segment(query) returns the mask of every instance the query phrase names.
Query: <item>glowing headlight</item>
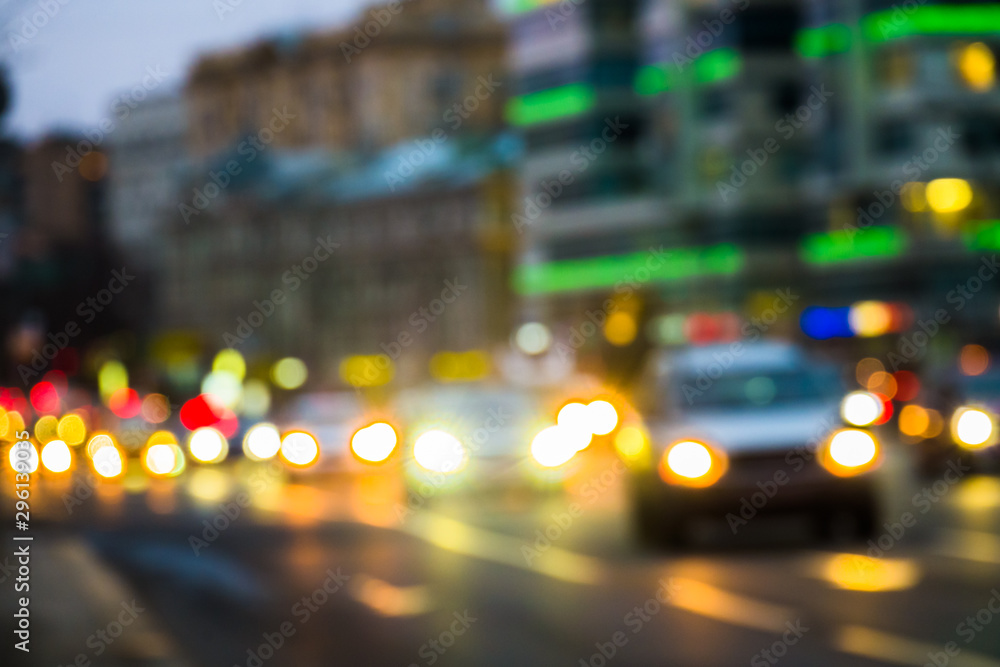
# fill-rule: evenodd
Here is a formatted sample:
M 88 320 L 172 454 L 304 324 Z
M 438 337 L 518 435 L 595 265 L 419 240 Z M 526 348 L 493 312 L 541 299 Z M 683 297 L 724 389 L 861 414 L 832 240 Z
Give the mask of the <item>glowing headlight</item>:
M 952 434 L 957 443 L 969 449 L 976 449 L 996 443 L 996 430 L 993 417 L 989 413 L 976 408 L 964 407 L 957 409 L 952 418 Z
M 117 445 L 111 444 L 106 444 L 95 451 L 92 457 L 92 464 L 96 473 L 102 477 L 109 478 L 113 478 L 122 475 L 125 471 L 125 459 Z
M 619 418 L 616 409 L 610 402 L 603 400 L 595 400 L 587 405 L 587 409 L 590 429 L 594 435 L 606 435 L 611 433 L 617 427 Z
M 413 455 L 417 463 L 426 470 L 445 474 L 457 472 L 466 464 L 467 454 L 466 449 L 459 440 L 450 434 L 439 430 L 431 430 L 420 435 L 414 444 Z
M 209 427 L 202 427 L 194 431 L 191 435 L 188 442 L 188 449 L 192 457 L 202 463 L 218 463 L 225 459 L 228 454 L 228 443 L 224 435 L 216 429 Z
M 311 434 L 300 431 L 293 431 L 285 435 L 281 441 L 280 452 L 283 459 L 288 463 L 297 467 L 307 467 L 316 463 L 319 459 L 320 449 L 318 441 Z
M 580 449 L 585 448 L 590 441 L 590 434 L 574 428 L 557 425 L 544 429 L 536 435 L 531 444 L 531 454 L 535 461 L 540 465 L 547 468 L 559 467 L 572 459 Z
M 351 441 L 351 449 L 357 457 L 366 462 L 377 463 L 385 461 L 391 454 L 397 443 L 397 436 L 395 430 L 387 423 L 377 423 L 361 429 L 354 434 Z
M 248 459 L 256 461 L 267 461 L 277 455 L 281 447 L 281 437 L 277 427 L 268 423 L 260 423 L 248 430 L 243 441 L 243 449 Z
M 838 476 L 850 476 L 859 474 L 872 468 L 877 464 L 879 455 L 879 444 L 873 435 L 867 431 L 856 429 L 843 429 L 833 434 L 826 446 L 821 452 L 820 461 L 829 472 Z
M 41 461 L 43 466 L 52 473 L 60 473 L 65 472 L 71 468 L 73 459 L 72 453 L 66 443 L 61 440 L 52 440 L 43 447 L 41 455 Z
M 715 483 L 725 471 L 726 461 L 723 456 L 715 452 L 703 443 L 690 440 L 686 440 L 673 443 L 664 453 L 660 466 L 660 475 L 667 482 L 689 486 L 704 487 Z
M 872 424 L 882 417 L 884 409 L 882 401 L 876 395 L 863 391 L 857 391 L 847 395 L 843 400 L 841 406 L 841 414 L 844 420 L 850 424 L 857 426 L 866 426 Z

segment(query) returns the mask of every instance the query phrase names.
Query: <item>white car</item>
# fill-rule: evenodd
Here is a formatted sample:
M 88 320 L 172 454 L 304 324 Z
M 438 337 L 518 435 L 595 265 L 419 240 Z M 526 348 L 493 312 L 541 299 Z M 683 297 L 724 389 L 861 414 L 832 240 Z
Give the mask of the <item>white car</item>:
M 836 517 L 847 514 L 859 536 L 873 532 L 879 515 L 876 476 L 882 460 L 881 444 L 870 430 L 844 426 L 837 411 L 843 395 L 837 373 L 813 361 L 795 346 L 779 343 L 733 344 L 685 349 L 678 353 L 655 356 L 640 392 L 650 440 L 633 463 L 632 507 L 635 526 L 643 542 L 678 543 L 686 541 L 691 520 L 702 517 L 725 521 L 735 534 L 760 513 L 775 511 L 804 511 L 818 515 L 820 527 L 829 527 Z
M 521 486 L 548 486 L 562 478 L 571 464 L 544 469 L 531 454 L 532 441 L 538 433 L 554 422 L 547 405 L 535 391 L 503 385 L 475 385 L 427 386 L 402 392 L 397 398 L 395 412 L 403 427 L 402 461 L 409 488 L 422 496 L 430 497 L 459 490 L 473 492 Z

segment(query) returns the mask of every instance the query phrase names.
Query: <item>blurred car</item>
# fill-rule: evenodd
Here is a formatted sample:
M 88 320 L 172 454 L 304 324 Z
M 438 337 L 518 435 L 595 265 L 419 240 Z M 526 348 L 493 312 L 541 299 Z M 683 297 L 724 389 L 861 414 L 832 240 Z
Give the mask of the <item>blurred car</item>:
M 533 390 L 505 385 L 463 385 L 427 386 L 402 392 L 397 398 L 395 411 L 404 427 L 403 446 L 400 453 L 409 489 L 424 498 L 446 493 L 549 486 L 561 480 L 573 455 L 551 461 L 533 451 L 532 445 L 541 431 L 551 428 L 554 420 L 540 394 Z
M 827 530 L 838 517 L 849 516 L 858 535 L 872 532 L 879 513 L 876 475 L 872 474 L 881 464 L 881 447 L 875 435 L 861 428 L 843 428 L 837 409 L 843 396 L 837 371 L 811 360 L 799 348 L 778 342 L 691 348 L 672 354 L 656 355 L 646 376 L 642 402 L 650 436 L 643 456 L 633 462 L 632 509 L 638 536 L 646 543 L 684 543 L 691 520 L 703 516 L 727 521 L 734 533 L 759 513 L 779 510 L 808 512 L 819 519 L 818 525 Z
M 361 396 L 354 392 L 318 392 L 299 395 L 283 412 L 279 421 L 284 443 L 289 432 L 301 431 L 314 437 L 319 444 L 319 456 L 314 466 L 302 466 L 318 472 L 355 471 L 364 469 L 364 463 L 351 454 L 352 437 L 361 429 L 380 421 L 366 405 Z M 308 441 L 303 440 L 303 447 L 308 448 Z
M 934 476 L 946 469 L 949 463 L 959 460 L 977 470 L 1000 470 L 1000 432 L 997 427 L 997 420 L 1000 413 L 1000 369 L 991 368 L 971 375 L 952 369 L 938 374 L 932 383 L 934 390 L 925 392 L 900 415 L 900 430 L 915 446 L 918 469 L 926 476 Z

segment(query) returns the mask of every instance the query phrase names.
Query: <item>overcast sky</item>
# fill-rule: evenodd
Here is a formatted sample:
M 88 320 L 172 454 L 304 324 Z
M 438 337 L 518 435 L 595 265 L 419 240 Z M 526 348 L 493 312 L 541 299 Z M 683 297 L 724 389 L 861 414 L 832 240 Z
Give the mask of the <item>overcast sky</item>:
M 4 25 L 0 52 L 10 71 L 13 90 L 12 108 L 4 122 L 5 131 L 23 138 L 34 138 L 56 129 L 87 130 L 111 115 L 111 101 L 119 94 L 132 88 L 141 81 L 148 67 L 167 73 L 160 90 L 179 89 L 187 69 L 199 53 L 235 46 L 260 36 L 297 28 L 316 30 L 352 22 L 370 2 L 366 0 L 0 0 L 0 24 Z M 25 19 L 35 15 L 42 24 L 42 7 L 47 5 L 60 7 L 36 33 L 25 27 Z M 235 6 L 220 18 L 217 6 Z M 15 35 L 33 35 L 23 41 Z

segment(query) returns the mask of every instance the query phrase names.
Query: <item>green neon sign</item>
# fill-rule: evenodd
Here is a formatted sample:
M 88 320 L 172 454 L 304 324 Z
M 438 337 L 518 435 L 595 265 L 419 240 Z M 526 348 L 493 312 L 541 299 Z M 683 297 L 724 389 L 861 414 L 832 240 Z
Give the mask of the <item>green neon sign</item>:
M 596 103 L 596 94 L 592 86 L 577 83 L 512 98 L 507 104 L 506 115 L 509 122 L 516 126 L 528 126 L 547 122 L 584 113 L 592 109 Z
M 906 234 L 898 228 L 883 226 L 864 229 L 839 230 L 831 232 L 815 234 L 806 237 L 800 247 L 800 257 L 807 263 L 815 265 L 824 265 L 847 262 L 897 257 L 905 251 L 908 241 Z

